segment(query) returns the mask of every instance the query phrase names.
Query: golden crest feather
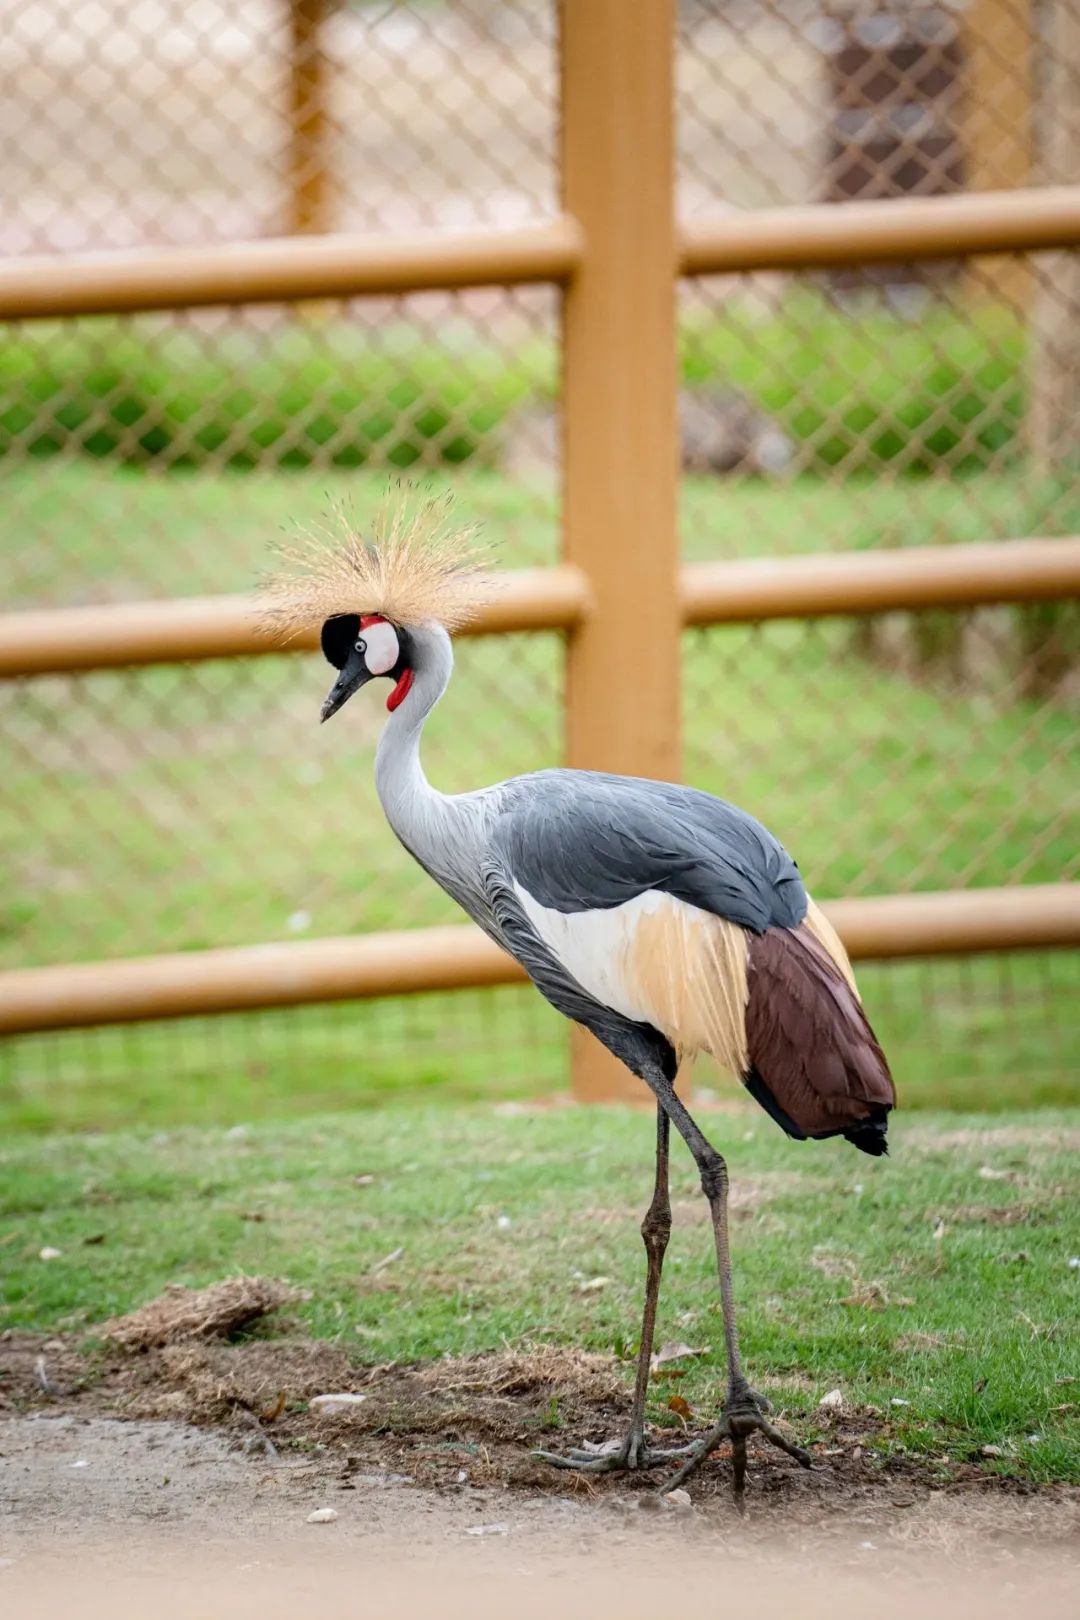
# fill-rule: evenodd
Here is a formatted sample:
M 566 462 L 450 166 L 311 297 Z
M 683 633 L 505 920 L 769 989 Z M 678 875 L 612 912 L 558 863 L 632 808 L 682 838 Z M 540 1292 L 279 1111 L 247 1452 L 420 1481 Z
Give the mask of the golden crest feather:
M 301 531 L 298 539 L 277 547 L 282 566 L 264 582 L 262 624 L 265 632 L 285 641 L 321 626 L 327 619 L 341 615 L 377 613 L 404 628 L 434 619 L 451 632 L 470 620 L 498 586 L 487 570 L 490 553 L 480 542 L 477 525 L 453 523 L 450 496 L 408 496 L 397 490 L 387 498 L 367 533 L 359 532 L 340 503 L 323 523 Z

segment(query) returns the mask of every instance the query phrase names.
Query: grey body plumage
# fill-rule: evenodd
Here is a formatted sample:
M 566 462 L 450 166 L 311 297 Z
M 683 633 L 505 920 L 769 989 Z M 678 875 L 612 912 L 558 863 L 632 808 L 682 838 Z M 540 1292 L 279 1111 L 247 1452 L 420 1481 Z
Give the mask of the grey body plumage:
M 807 896 L 795 864 L 781 844 L 758 821 L 732 805 L 692 788 L 653 780 L 582 771 L 551 769 L 507 781 L 492 840 L 512 873 L 543 904 L 564 913 L 618 906 L 653 888 L 758 933 L 771 926 L 796 926 L 807 913 Z

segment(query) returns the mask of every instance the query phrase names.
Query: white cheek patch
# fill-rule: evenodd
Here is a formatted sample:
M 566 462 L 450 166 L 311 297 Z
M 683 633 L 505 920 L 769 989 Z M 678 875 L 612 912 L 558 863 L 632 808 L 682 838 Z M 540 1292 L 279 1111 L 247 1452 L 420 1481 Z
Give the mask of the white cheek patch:
M 366 644 L 365 660 L 368 670 L 374 675 L 386 674 L 393 670 L 399 659 L 399 642 L 393 626 L 386 622 L 378 622 L 361 630 L 361 637 Z

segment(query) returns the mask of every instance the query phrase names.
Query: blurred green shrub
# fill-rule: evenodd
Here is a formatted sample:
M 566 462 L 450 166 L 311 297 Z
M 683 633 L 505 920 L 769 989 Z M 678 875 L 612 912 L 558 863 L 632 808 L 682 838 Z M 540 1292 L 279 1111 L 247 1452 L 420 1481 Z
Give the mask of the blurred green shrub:
M 217 335 L 191 328 L 100 320 L 25 328 L 0 344 L 0 453 L 36 457 L 75 452 L 132 465 L 155 461 L 176 467 L 301 468 L 314 464 L 356 468 L 371 460 L 390 466 L 498 460 L 501 430 L 520 403 L 551 398 L 558 364 L 553 344 L 536 340 L 514 347 L 495 335 L 487 342 L 421 344 L 414 329 L 367 331 L 343 322 L 299 320 L 287 327 L 260 331 L 227 328 Z M 872 473 L 890 462 L 914 473 L 968 473 L 1000 465 L 1017 446 L 1024 405 L 1025 336 L 1013 313 L 1000 307 L 928 305 L 913 319 L 875 304 L 851 314 L 810 293 L 797 293 L 777 312 L 758 314 L 744 301 L 685 320 L 681 339 L 683 380 L 689 388 L 735 390 L 771 416 L 800 449 L 799 465 L 806 470 Z
M 520 400 L 543 389 L 546 358 L 533 349 L 514 357 L 486 349 L 456 356 L 441 348 L 395 344 L 393 332 L 376 339 L 342 323 L 302 322 L 279 331 L 207 333 L 142 329 L 89 321 L 62 327 L 30 329 L 0 346 L 0 455 L 43 457 L 74 452 L 131 465 L 157 461 L 173 467 L 302 468 L 317 464 L 353 469 L 376 457 L 380 464 L 406 468 L 421 460 L 458 464 L 483 455 L 491 435 Z

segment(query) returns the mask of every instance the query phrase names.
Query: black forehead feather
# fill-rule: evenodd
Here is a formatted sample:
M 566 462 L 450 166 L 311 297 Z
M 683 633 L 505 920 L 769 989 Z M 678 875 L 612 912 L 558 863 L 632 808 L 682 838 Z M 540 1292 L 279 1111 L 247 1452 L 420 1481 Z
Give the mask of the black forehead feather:
M 359 636 L 359 616 L 355 614 L 346 614 L 327 619 L 322 626 L 321 635 L 321 644 L 323 653 L 328 662 L 339 671 L 343 668 Z

